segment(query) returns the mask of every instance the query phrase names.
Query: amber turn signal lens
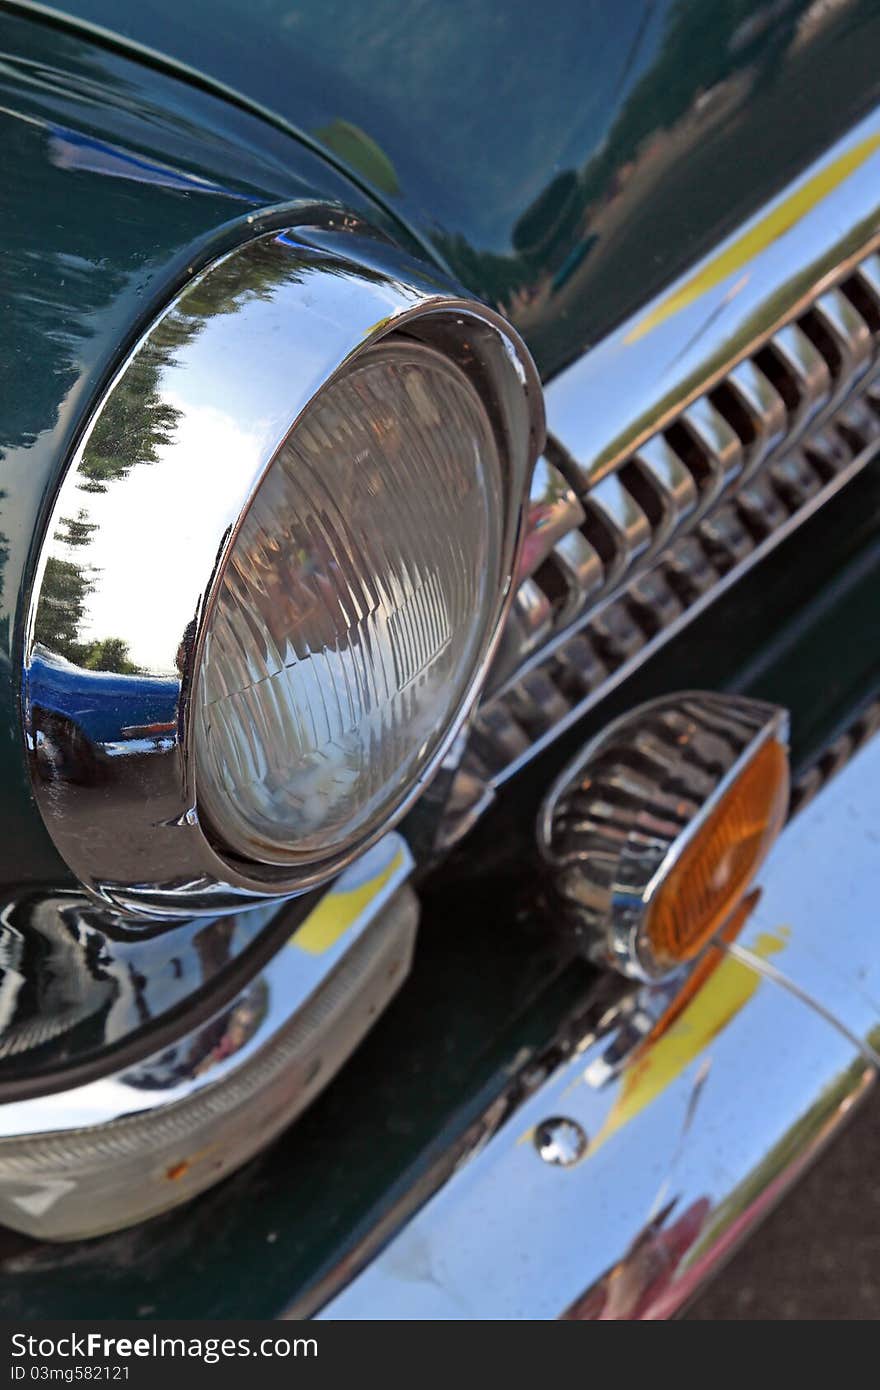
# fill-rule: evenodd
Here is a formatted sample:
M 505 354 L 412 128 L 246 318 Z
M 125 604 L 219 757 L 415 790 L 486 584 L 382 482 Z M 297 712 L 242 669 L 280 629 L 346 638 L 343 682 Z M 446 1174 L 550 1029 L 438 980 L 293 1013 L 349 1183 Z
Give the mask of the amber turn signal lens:
M 722 926 L 735 909 L 785 822 L 789 792 L 789 775 L 786 749 L 774 738 L 764 742 L 687 845 L 659 885 L 648 911 L 643 931 L 656 960 L 668 967 L 693 958 Z

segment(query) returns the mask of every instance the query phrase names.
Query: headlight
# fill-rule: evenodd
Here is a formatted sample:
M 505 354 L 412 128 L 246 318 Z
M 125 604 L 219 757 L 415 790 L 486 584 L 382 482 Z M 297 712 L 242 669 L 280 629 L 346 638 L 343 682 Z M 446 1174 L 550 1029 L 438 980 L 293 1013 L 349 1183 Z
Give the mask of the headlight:
M 527 352 L 511 329 L 491 311 L 420 278 L 420 270 L 376 262 L 376 246 L 326 233 L 320 245 L 277 232 L 253 240 L 200 273 L 150 328 L 101 401 L 63 479 L 37 568 L 25 652 L 24 723 L 37 802 L 60 851 L 82 882 L 117 907 L 172 914 L 241 905 L 241 900 L 295 892 L 325 880 L 381 834 L 411 803 L 441 759 L 480 684 L 510 590 L 526 479 L 544 432 L 540 386 Z
M 342 852 L 387 819 L 419 779 L 459 708 L 483 649 L 503 577 L 503 487 L 498 453 L 483 403 L 462 372 L 429 347 L 400 340 L 368 351 L 320 394 L 280 449 L 241 524 L 208 621 L 196 696 L 194 747 L 197 802 L 219 839 L 238 854 L 275 864 L 291 864 Z

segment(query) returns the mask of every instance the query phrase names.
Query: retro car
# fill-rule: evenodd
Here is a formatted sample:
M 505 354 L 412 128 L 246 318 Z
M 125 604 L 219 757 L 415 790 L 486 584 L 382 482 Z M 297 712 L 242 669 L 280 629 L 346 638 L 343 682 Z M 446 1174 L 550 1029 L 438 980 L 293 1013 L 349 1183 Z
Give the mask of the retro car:
M 0 425 L 0 1303 L 7 1316 L 644 1319 L 676 1315 L 819 1152 L 874 1082 L 880 1051 L 880 620 L 880 10 L 868 0 L 624 0 L 614 5 L 241 0 L 67 0 L 64 6 L 3 2 Z

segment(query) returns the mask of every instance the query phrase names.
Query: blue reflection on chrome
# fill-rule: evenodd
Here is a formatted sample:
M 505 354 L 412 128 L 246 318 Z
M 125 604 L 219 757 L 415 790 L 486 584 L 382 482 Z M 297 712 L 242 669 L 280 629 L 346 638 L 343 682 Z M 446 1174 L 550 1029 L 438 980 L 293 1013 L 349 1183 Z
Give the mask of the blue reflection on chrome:
M 49 717 L 72 724 L 92 743 L 112 753 L 118 751 L 118 746 L 138 743 L 149 749 L 164 737 L 173 735 L 176 729 L 180 681 L 175 677 L 157 677 L 85 669 L 37 644 L 26 675 L 28 705 L 36 728 Z

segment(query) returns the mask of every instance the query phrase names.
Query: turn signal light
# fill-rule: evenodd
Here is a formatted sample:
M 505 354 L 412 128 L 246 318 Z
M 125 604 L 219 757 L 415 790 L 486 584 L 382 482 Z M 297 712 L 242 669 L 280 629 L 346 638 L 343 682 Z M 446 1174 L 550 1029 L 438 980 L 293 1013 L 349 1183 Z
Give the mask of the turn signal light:
M 681 852 L 651 900 L 643 929 L 652 953 L 659 963 L 671 966 L 693 958 L 720 929 L 737 906 L 785 822 L 789 790 L 788 760 L 785 748 L 773 738 L 761 746 Z
M 786 711 L 748 698 L 684 691 L 635 709 L 605 729 L 562 774 L 543 804 L 538 826 L 539 846 L 551 872 L 554 898 L 587 954 L 637 979 L 661 978 L 697 956 L 728 924 L 785 821 L 789 792 Z

